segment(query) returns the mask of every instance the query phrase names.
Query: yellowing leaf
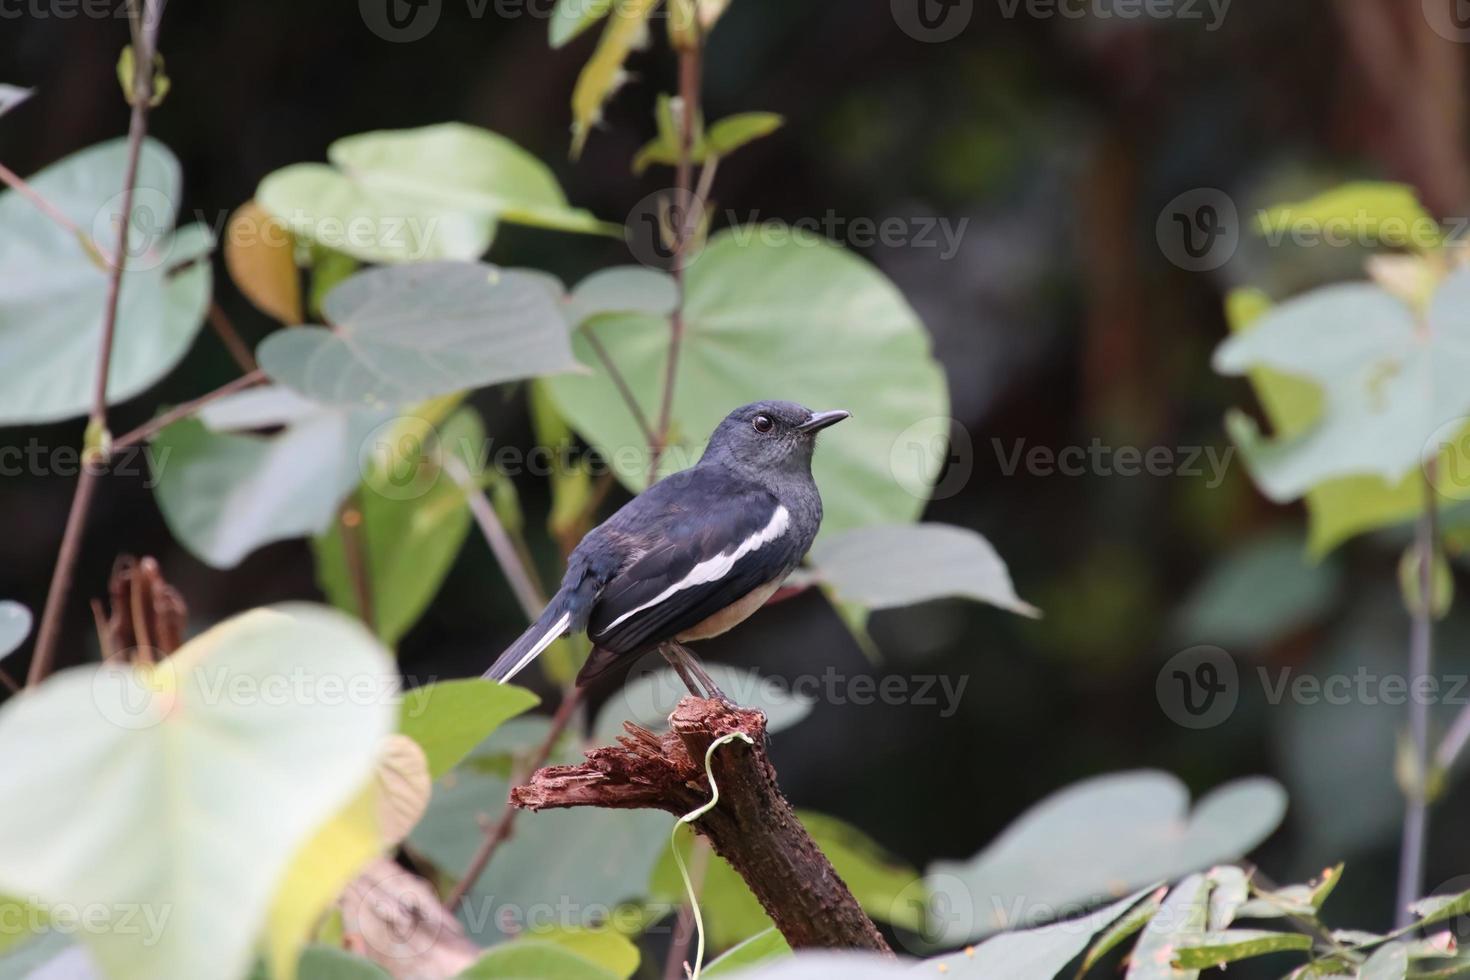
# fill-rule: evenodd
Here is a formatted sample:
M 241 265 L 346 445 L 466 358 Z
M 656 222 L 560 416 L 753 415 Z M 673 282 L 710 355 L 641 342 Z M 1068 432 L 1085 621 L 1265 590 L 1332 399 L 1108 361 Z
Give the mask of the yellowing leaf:
M 427 809 L 432 789 L 432 781 L 425 752 L 412 738 L 395 733 L 385 740 L 380 757 L 376 779 L 378 824 L 383 844 L 388 847 L 395 846 L 402 841 L 419 821 Z
M 227 228 L 224 249 L 225 266 L 238 289 L 259 310 L 285 325 L 296 325 L 304 322 L 300 276 L 294 260 L 295 240 L 287 226 L 251 199 L 242 205 L 232 215 Z
M 1258 216 L 1256 226 L 1257 232 L 1269 238 L 1287 235 L 1293 231 L 1302 231 L 1315 235 L 1359 238 L 1367 244 L 1377 243 L 1385 247 L 1427 249 L 1437 247 L 1441 242 L 1440 227 L 1418 201 L 1415 191 L 1410 185 L 1382 182 L 1353 182 L 1336 187 L 1307 200 L 1273 207 Z
M 605 30 L 593 55 L 580 74 L 572 95 L 573 125 L 572 157 L 579 156 L 592 126 L 601 120 L 602 106 L 623 83 L 627 76 L 623 66 L 631 51 L 646 42 L 647 20 L 659 0 L 627 0 L 614 6 L 610 23 Z
M 379 791 L 376 777 L 340 812 L 319 829 L 299 850 L 278 888 L 267 922 L 266 945 L 273 980 L 294 980 L 299 957 L 323 913 L 362 867 L 384 849 L 379 828 Z

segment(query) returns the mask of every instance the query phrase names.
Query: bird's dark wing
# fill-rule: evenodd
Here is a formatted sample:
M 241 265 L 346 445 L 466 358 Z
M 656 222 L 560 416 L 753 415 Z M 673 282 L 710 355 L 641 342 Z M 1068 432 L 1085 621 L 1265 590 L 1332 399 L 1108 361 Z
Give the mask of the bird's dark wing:
M 610 534 L 639 543 L 636 555 L 605 584 L 591 612 L 587 635 L 597 646 L 616 653 L 633 651 L 671 638 L 713 616 L 757 588 L 788 572 L 800 559 L 806 545 L 792 527 L 793 516 L 768 491 L 750 481 L 732 478 L 728 471 L 695 469 L 677 475 L 651 488 L 603 525 Z

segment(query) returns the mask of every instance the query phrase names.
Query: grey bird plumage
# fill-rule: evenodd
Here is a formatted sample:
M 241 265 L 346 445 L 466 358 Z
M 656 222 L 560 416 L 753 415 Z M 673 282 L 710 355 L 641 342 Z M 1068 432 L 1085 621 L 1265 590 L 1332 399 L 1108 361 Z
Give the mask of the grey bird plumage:
M 563 584 L 536 622 L 498 658 L 486 676 L 505 682 L 513 677 L 560 636 L 585 629 L 595 648 L 577 681 L 584 684 L 622 660 L 661 646 L 718 635 L 742 621 L 763 604 L 799 563 L 816 536 L 822 517 L 822 502 L 810 468 L 818 431 L 847 417 L 846 411 L 815 413 L 793 402 L 765 401 L 737 408 L 718 425 L 697 465 L 660 480 L 587 535 L 570 556 Z

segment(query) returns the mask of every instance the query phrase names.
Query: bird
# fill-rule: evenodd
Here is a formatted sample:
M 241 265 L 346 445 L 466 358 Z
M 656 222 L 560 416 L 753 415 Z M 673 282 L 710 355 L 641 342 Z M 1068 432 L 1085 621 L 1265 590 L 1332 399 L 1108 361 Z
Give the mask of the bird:
M 813 411 L 791 401 L 760 401 L 735 409 L 717 426 L 697 464 L 651 485 L 586 535 L 570 555 L 562 584 L 537 620 L 497 658 L 484 677 L 507 684 L 560 637 L 584 630 L 594 647 L 576 680 L 583 687 L 616 666 L 658 648 L 693 694 L 728 701 L 684 643 L 720 635 L 742 622 L 769 599 L 804 557 L 817 535 L 823 516 L 822 501 L 811 468 L 817 433 L 849 417 L 845 410 Z

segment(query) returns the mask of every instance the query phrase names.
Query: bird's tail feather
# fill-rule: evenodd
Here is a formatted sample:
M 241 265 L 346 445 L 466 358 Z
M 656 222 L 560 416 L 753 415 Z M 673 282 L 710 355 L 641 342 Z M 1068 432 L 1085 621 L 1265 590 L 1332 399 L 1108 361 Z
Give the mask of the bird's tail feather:
M 573 628 L 573 613 L 562 595 L 558 594 L 549 604 L 539 619 L 528 628 L 525 633 L 502 654 L 485 674 L 484 678 L 506 683 L 512 679 L 556 640 Z

